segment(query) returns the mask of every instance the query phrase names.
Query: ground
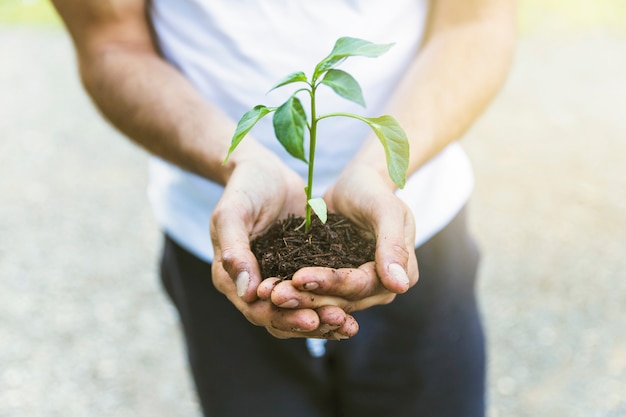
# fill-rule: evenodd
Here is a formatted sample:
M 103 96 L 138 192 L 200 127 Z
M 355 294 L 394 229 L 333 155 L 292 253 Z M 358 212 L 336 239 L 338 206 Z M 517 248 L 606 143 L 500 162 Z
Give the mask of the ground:
M 43 416 L 84 417 L 144 415 L 170 417 L 199 415 L 185 364 L 176 318 L 161 291 L 156 271 L 160 238 L 145 197 L 146 157 L 103 122 L 81 90 L 77 80 L 72 49 L 65 34 L 54 28 L 0 28 L 0 307 L 0 417 Z M 476 173 L 476 192 L 470 204 L 471 227 L 483 251 L 479 290 L 489 343 L 490 417 L 626 417 L 626 310 L 626 55 L 626 37 L 591 31 L 577 36 L 528 36 L 521 39 L 514 69 L 502 93 L 462 142 L 473 160 Z

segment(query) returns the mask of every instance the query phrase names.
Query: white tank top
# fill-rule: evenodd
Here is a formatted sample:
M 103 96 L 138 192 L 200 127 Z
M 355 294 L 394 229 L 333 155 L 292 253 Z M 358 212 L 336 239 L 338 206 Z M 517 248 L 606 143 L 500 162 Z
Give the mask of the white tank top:
M 339 66 L 354 76 L 361 85 L 367 106 L 366 110 L 321 88 L 318 114 L 334 111 L 346 111 L 368 116 L 382 115 L 392 90 L 419 49 L 425 26 L 428 9 L 428 0 L 394 0 L 393 4 L 376 0 L 152 0 L 151 15 L 159 44 L 166 59 L 179 69 L 208 101 L 219 107 L 235 121 L 256 104 L 279 106 L 293 91 L 287 87 L 266 94 L 274 84 L 289 73 L 300 71 L 310 74 L 316 63 L 328 54 L 339 37 L 351 36 L 377 43 L 396 43 L 389 52 L 376 59 L 360 57 L 351 58 Z M 209 232 L 209 221 L 212 211 L 224 190 L 221 186 L 155 157 L 150 162 L 149 197 L 158 222 L 166 233 L 186 249 L 208 262 L 213 260 L 213 252 Z M 409 178 L 404 189 L 396 193 L 412 209 L 416 222 L 416 245 L 421 244 L 447 224 L 467 201 L 473 187 L 472 171 L 466 155 L 457 143 L 453 143 Z M 364 123 L 348 118 L 328 118 L 319 123 L 314 196 L 321 196 L 371 133 Z M 288 155 L 275 138 L 270 116 L 256 125 L 252 133 L 258 141 L 282 157 L 291 168 L 306 178 L 306 165 Z

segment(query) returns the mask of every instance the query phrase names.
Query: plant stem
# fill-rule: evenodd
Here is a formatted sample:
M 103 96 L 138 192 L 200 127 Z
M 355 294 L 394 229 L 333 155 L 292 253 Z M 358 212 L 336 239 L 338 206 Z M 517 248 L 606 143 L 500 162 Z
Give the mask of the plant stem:
M 308 234 L 311 226 L 311 212 L 312 210 L 308 202 L 312 197 L 312 191 L 314 167 L 316 143 L 316 132 L 318 120 L 316 114 L 316 102 L 315 98 L 316 86 L 314 81 L 311 86 L 311 116 L 309 146 L 309 152 L 308 173 L 306 193 L 307 202 L 305 212 L 305 230 Z

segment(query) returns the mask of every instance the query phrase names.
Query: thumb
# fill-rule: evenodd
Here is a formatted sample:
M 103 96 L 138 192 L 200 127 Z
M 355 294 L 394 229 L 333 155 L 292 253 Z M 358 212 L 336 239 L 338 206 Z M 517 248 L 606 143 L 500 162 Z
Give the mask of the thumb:
M 228 215 L 217 211 L 211 219 L 211 236 L 215 252 L 214 263 L 220 264 L 235 284 L 237 295 L 246 302 L 254 302 L 257 298 L 257 288 L 261 281 L 260 271 L 256 258 L 250 249 L 249 236 L 245 226 L 237 216 Z
M 380 217 L 377 226 L 377 243 L 375 259 L 377 273 L 383 285 L 390 291 L 397 294 L 404 293 L 418 281 L 418 271 L 414 248 L 415 227 L 410 213 L 405 212 L 397 216 L 387 213 Z

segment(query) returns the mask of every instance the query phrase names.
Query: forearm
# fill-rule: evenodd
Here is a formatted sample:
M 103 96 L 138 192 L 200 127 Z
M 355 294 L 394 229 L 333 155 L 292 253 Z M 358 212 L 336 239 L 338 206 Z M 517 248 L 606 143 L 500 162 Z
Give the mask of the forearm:
M 450 24 L 436 22 L 427 36 L 422 49 L 397 87 L 387 112 L 396 118 L 407 134 L 410 144 L 409 174 L 418 169 L 450 143 L 460 138 L 481 114 L 497 93 L 506 77 L 512 58 L 514 47 L 514 22 L 512 12 L 510 15 L 473 18 L 465 22 Z M 355 159 L 353 163 L 376 167 L 386 178 L 386 167 L 381 147 L 376 138 L 372 138 Z
M 219 110 L 206 101 L 180 73 L 152 51 L 140 51 L 112 46 L 81 58 L 81 76 L 84 86 L 99 109 L 114 126 L 146 150 L 183 168 L 220 183 L 225 183 L 234 165 L 246 156 L 246 151 L 259 146 L 250 140 L 226 166 L 221 165 L 227 152 L 235 127 L 234 123 Z
M 94 102 L 106 118 L 125 135 L 150 152 L 183 168 L 224 185 L 237 162 L 249 157 L 249 150 L 258 155 L 260 146 L 252 140 L 248 140 L 226 166 L 222 166 L 235 128 L 234 123 L 219 110 L 203 99 L 183 75 L 161 57 L 156 49 L 147 13 L 149 6 L 147 0 L 102 0 L 85 2 L 81 0 L 52 0 L 72 38 L 77 54 L 82 82 Z

